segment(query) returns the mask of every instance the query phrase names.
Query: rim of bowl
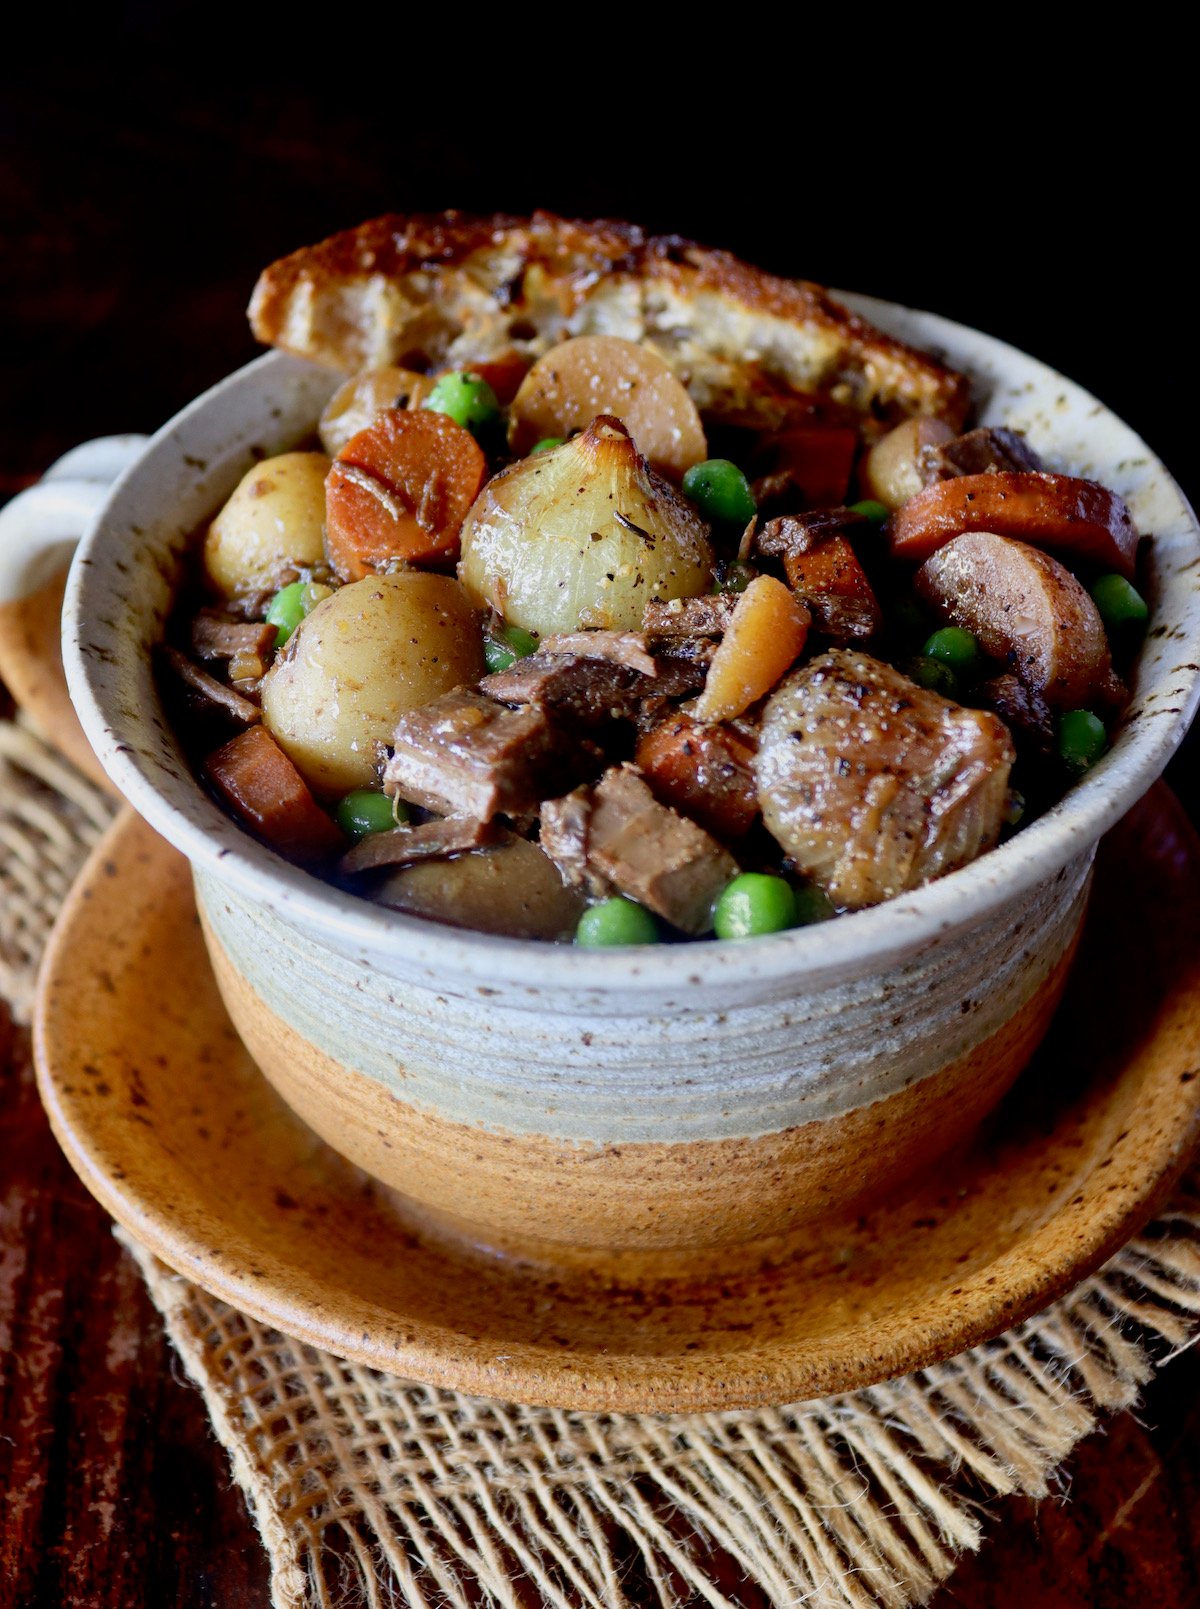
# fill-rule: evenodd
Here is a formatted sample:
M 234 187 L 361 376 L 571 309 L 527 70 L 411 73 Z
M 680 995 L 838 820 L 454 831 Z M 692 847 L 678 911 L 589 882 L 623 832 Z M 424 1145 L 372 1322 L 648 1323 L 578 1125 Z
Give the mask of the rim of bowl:
M 225 388 L 269 366 L 303 361 L 270 351 L 230 374 L 186 405 L 149 438 L 144 452 L 114 484 L 106 502 L 81 542 L 70 575 L 63 613 L 65 659 L 70 696 L 101 763 L 126 800 L 197 867 L 290 918 L 315 926 L 369 950 L 416 945 L 424 965 L 445 970 L 451 993 L 455 976 L 562 987 L 645 992 L 679 984 L 758 982 L 861 969 L 968 927 L 993 907 L 1056 875 L 1074 857 L 1093 845 L 1149 789 L 1181 742 L 1200 703 L 1200 606 L 1190 610 L 1185 633 L 1173 639 L 1180 663 L 1163 681 L 1179 680 L 1169 695 L 1179 700 L 1157 718 L 1121 728 L 1114 748 L 1055 805 L 1007 842 L 951 874 L 865 910 L 747 942 L 718 940 L 597 950 L 455 928 L 371 904 L 289 863 L 228 818 L 188 769 L 189 782 L 206 809 L 207 827 L 193 822 L 139 766 L 94 682 L 92 663 L 80 650 L 80 622 L 87 618 L 93 554 L 125 486 L 144 458 L 182 425 L 217 402 Z M 952 335 L 959 332 L 1038 367 L 1053 378 L 1066 379 L 1029 354 L 980 330 L 902 304 L 838 291 L 854 304 L 930 321 Z M 1199 561 L 1200 522 L 1175 479 L 1135 431 L 1083 387 L 1067 382 L 1101 414 L 1130 432 L 1179 501 Z

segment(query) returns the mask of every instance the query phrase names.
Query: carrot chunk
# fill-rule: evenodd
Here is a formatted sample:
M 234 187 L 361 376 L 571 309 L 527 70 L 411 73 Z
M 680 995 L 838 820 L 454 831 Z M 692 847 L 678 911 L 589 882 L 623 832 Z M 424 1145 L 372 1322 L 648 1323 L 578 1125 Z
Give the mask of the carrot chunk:
M 1125 500 L 1094 482 L 1051 473 L 1014 471 L 956 477 L 927 486 L 895 512 L 884 528 L 894 556 L 921 562 L 954 537 L 968 531 L 985 531 L 1097 563 L 1130 579 L 1134 572 L 1138 535 Z
M 294 765 L 265 728 L 256 724 L 209 755 L 203 765 L 205 776 L 238 818 L 257 835 L 285 855 L 300 860 L 316 860 L 344 848 L 344 838 L 328 815 L 320 808 Z
M 803 651 L 810 622 L 809 610 L 783 583 L 770 576 L 760 576 L 753 580 L 739 599 L 729 625 L 708 669 L 704 690 L 691 708 L 696 719 L 706 723 L 733 719 L 770 690 Z
M 853 429 L 837 427 L 795 427 L 779 432 L 773 439 L 764 482 L 776 500 L 812 508 L 840 505 L 846 497 L 858 443 L 857 433 Z
M 634 759 L 659 802 L 680 811 L 720 838 L 733 839 L 744 836 L 759 815 L 757 788 L 752 768 L 755 746 L 747 735 L 728 725 L 704 725 L 681 713 L 667 719 L 640 737 Z
M 345 580 L 358 580 L 397 561 L 419 561 L 452 556 L 457 548 L 462 521 L 481 489 L 486 473 L 486 457 L 470 433 L 444 414 L 433 411 L 386 409 L 342 447 L 326 478 L 326 545 L 330 561 Z
M 881 628 L 884 619 L 873 589 L 849 541 L 839 533 L 804 551 L 790 551 L 784 555 L 784 568 L 790 585 L 810 611 L 815 628 L 839 644 L 871 636 Z

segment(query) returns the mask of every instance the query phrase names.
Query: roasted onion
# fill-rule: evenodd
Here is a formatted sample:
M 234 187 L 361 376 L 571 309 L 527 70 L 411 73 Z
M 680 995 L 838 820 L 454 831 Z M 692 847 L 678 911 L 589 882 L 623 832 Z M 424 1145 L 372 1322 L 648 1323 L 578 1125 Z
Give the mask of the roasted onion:
M 462 525 L 460 578 L 475 602 L 495 609 L 510 622 L 540 635 L 583 628 L 634 629 L 640 627 L 645 603 L 707 592 L 714 563 L 706 526 L 689 503 L 647 466 L 621 420 L 601 415 L 583 433 L 559 447 L 527 457 L 488 483 Z

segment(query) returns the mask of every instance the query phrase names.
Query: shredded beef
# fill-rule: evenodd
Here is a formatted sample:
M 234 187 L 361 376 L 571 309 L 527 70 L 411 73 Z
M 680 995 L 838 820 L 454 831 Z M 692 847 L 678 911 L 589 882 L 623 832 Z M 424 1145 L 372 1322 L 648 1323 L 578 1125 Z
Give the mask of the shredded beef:
M 207 660 L 230 660 L 242 656 L 264 658 L 272 649 L 276 643 L 277 627 L 264 623 L 244 623 L 215 615 L 207 611 L 201 611 L 193 619 L 191 629 L 191 643 L 193 651 L 201 658 Z
M 248 726 L 261 720 L 261 711 L 258 705 L 232 688 L 216 679 L 180 651 L 165 644 L 161 650 L 163 658 L 173 672 L 192 694 L 211 707 L 218 709 L 242 724 Z
M 1037 754 L 1048 755 L 1055 750 L 1055 731 L 1053 714 L 1042 696 L 1014 675 L 1006 673 L 982 683 L 976 690 L 979 703 L 999 716 L 1018 741 L 1029 745 Z
M 648 650 L 645 636 L 639 633 L 602 630 L 583 630 L 575 632 L 553 635 L 542 639 L 539 652 L 555 655 L 571 655 L 592 659 L 603 659 L 652 677 L 657 674 L 656 663 Z
M 735 594 L 715 594 L 706 596 L 666 601 L 655 600 L 646 604 L 643 613 L 643 631 L 647 640 L 655 646 L 673 644 L 683 640 L 697 638 L 721 638 L 728 628 L 738 600 Z

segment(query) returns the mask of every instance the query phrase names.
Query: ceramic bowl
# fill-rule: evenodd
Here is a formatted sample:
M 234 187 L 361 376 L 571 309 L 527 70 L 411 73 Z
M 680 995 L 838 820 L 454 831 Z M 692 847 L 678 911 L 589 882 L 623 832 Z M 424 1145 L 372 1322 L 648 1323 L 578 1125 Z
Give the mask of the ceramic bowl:
M 72 697 L 97 756 L 132 805 L 191 861 L 201 919 L 226 1006 L 261 1070 L 320 1137 L 404 1197 L 432 1228 L 529 1256 L 613 1251 L 675 1255 L 784 1234 L 800 1220 L 879 1194 L 958 1142 L 998 1100 L 1028 1059 L 1060 997 L 1085 909 L 1096 841 L 1148 787 L 1180 741 L 1197 702 L 1200 658 L 1200 533 L 1179 488 L 1136 435 L 1088 394 L 1031 358 L 986 336 L 923 313 L 850 297 L 883 328 L 946 356 L 974 377 L 983 420 L 1022 427 L 1052 466 L 1098 477 L 1128 498 L 1140 529 L 1155 536 L 1148 573 L 1154 615 L 1129 712 L 1110 753 L 1061 803 L 999 850 L 918 892 L 826 925 L 755 940 L 596 953 L 467 933 L 379 909 L 315 880 L 256 843 L 218 809 L 193 778 L 160 708 L 148 652 L 163 630 L 188 536 L 258 456 L 290 448 L 308 434 L 337 377 L 275 353 L 219 383 L 158 432 L 115 486 L 75 558 L 65 605 L 65 656 Z

